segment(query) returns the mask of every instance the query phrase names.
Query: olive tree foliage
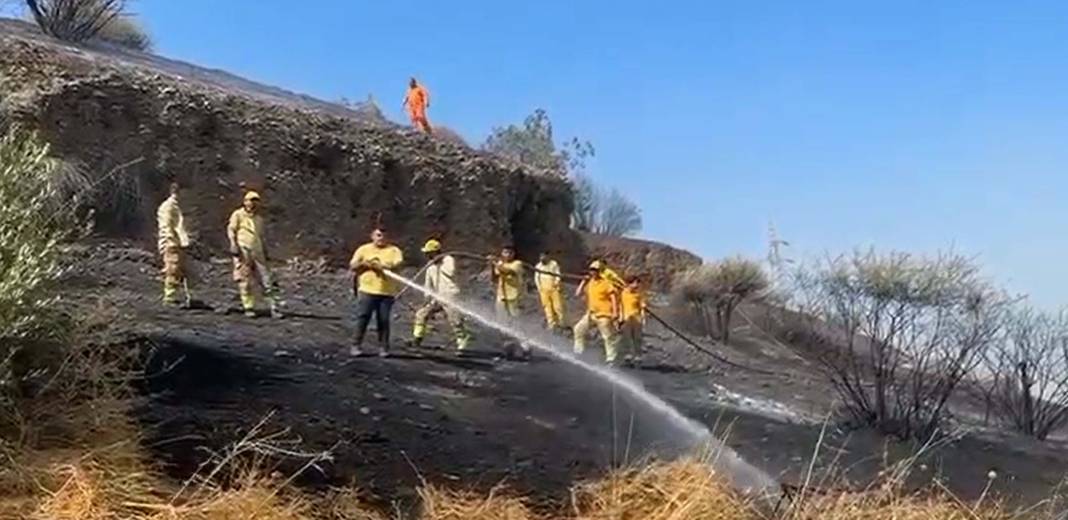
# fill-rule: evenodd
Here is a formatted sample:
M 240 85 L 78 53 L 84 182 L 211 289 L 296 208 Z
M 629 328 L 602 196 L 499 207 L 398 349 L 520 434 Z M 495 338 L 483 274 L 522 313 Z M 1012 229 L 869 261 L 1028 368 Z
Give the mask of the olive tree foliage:
M 55 285 L 62 272 L 60 244 L 79 229 L 72 212 L 59 198 L 53 176 L 61 164 L 48 156 L 48 149 L 35 136 L 15 128 L 7 130 L 0 138 L 0 344 L 9 344 L 16 340 L 49 335 L 55 300 Z
M 981 363 L 988 349 L 1001 338 L 1012 300 L 981 278 L 974 261 L 951 252 L 927 258 L 899 252 L 882 253 L 859 251 L 849 255 L 826 259 L 801 270 L 795 288 L 802 293 L 794 300 L 802 305 L 801 315 L 809 318 L 808 336 L 821 342 L 817 355 L 824 372 L 840 398 L 848 416 L 857 423 L 905 439 L 922 439 L 937 433 L 946 416 L 949 399 Z
M 482 147 L 486 151 L 508 158 L 531 167 L 571 179 L 574 205 L 572 215 L 572 224 L 575 229 L 614 236 L 625 236 L 640 232 L 642 225 L 641 212 L 637 205 L 618 190 L 601 188 L 586 173 L 586 162 L 595 156 L 595 150 L 591 142 L 573 138 L 558 145 L 554 136 L 552 122 L 544 109 L 537 109 L 521 124 L 495 128 Z
M 677 275 L 673 283 L 673 294 L 676 301 L 688 305 L 700 322 L 708 335 L 714 335 L 723 341 L 728 341 L 730 337 L 730 323 L 736 308 L 744 302 L 764 296 L 769 287 L 769 278 L 759 262 L 741 257 L 734 257 L 696 266 Z
M 972 384 L 981 394 L 986 404 L 988 412 L 1002 423 L 1021 433 L 1043 440 L 1052 433 L 1068 424 L 1068 315 L 1064 311 L 1054 314 L 1038 311 L 1029 307 L 1022 307 L 1012 312 L 1006 324 L 1006 333 L 1001 341 L 994 344 L 985 358 L 982 369 Z
M 128 13 L 126 0 L 24 0 L 29 14 L 43 32 L 62 40 L 77 43 L 94 40 L 107 42 L 124 47 L 140 51 L 151 50 L 152 40 L 140 23 Z

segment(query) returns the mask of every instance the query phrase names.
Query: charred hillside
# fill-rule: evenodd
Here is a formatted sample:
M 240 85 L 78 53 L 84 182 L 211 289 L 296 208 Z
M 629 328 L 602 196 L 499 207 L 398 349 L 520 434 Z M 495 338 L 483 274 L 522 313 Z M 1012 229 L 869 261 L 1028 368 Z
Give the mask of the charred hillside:
M 229 212 L 239 204 L 241 182 L 266 192 L 270 231 L 278 255 L 326 256 L 336 261 L 346 256 L 379 217 L 409 251 L 429 234 L 442 232 L 452 247 L 482 251 L 513 241 L 525 257 L 548 245 L 577 260 L 583 255 L 581 241 L 569 228 L 571 188 L 565 179 L 525 168 L 445 140 L 431 138 L 356 111 L 238 78 L 228 74 L 158 57 L 108 48 L 76 48 L 44 36 L 22 21 L 0 20 L 0 112 L 11 120 L 40 132 L 60 158 L 83 164 L 85 175 L 74 187 L 87 190 L 97 232 L 106 237 L 130 238 L 150 246 L 154 242 L 155 206 L 163 199 L 167 184 L 172 178 L 189 187 L 182 205 L 202 245 L 217 252 L 225 241 L 223 229 Z

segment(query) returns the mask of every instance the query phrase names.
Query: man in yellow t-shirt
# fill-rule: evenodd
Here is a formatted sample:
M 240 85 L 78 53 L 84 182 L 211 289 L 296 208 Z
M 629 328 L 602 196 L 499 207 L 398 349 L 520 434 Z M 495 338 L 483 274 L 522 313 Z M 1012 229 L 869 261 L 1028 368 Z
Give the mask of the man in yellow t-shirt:
M 243 198 L 243 206 L 232 213 L 227 228 L 227 234 L 230 245 L 230 252 L 234 259 L 234 280 L 238 282 L 242 305 L 246 316 L 255 317 L 262 296 L 266 298 L 269 304 L 272 317 L 279 317 L 274 298 L 274 287 L 270 270 L 268 266 L 269 258 L 267 252 L 264 222 L 261 209 L 261 197 L 256 191 L 247 191 Z
M 535 267 L 536 271 L 534 278 L 544 312 L 547 326 L 551 330 L 557 330 L 563 322 L 565 314 L 563 297 L 561 290 L 562 283 L 561 276 L 561 269 L 557 261 L 551 258 L 547 251 L 540 255 L 539 261 Z
M 605 359 L 608 364 L 613 365 L 617 362 L 619 337 L 618 324 L 621 315 L 620 308 L 619 294 L 614 284 L 602 274 L 603 265 L 596 260 L 589 266 L 589 275 L 582 285 L 586 293 L 587 311 L 583 317 L 574 327 L 574 351 L 576 355 L 582 355 L 585 350 L 586 335 L 591 327 L 591 322 L 595 324 L 604 342 L 605 347 Z
M 626 343 L 625 348 L 629 351 L 627 357 L 636 357 L 642 352 L 643 327 L 645 319 L 647 303 L 640 276 L 632 275 L 627 278 L 627 284 L 621 293 L 622 321 L 622 336 Z
M 354 356 L 362 355 L 362 345 L 371 316 L 375 315 L 379 347 L 379 355 L 386 358 L 389 354 L 390 326 L 390 316 L 395 297 L 399 289 L 400 283 L 386 275 L 386 270 L 393 270 L 403 265 L 403 252 L 387 240 L 386 231 L 383 227 L 376 227 L 371 234 L 371 241 L 357 248 L 350 261 L 350 267 L 357 279 L 357 292 L 356 331 L 350 354 Z

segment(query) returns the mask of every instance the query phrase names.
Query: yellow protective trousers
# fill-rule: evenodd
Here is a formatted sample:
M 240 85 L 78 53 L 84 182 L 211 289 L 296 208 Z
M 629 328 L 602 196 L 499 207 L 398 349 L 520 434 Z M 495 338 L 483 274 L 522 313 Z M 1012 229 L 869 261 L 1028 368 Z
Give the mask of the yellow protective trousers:
M 624 348 L 628 350 L 628 355 L 636 356 L 640 354 L 642 350 L 643 334 L 643 325 L 641 316 L 633 316 L 624 320 L 621 330 L 622 336 L 622 341 L 625 343 Z
M 596 326 L 604 342 L 606 362 L 611 363 L 616 361 L 618 354 L 618 347 L 620 340 L 615 318 L 608 316 L 597 316 L 587 313 L 574 327 L 574 351 L 576 355 L 584 354 L 586 337 L 592 324 Z
M 241 248 L 241 256 L 234 258 L 234 280 L 237 281 L 243 309 L 250 312 L 260 306 L 265 297 L 269 303 L 273 296 L 271 278 L 271 274 L 262 253 L 253 249 Z
M 559 288 L 554 288 L 539 291 L 539 298 L 544 311 L 546 322 L 549 329 L 556 329 L 560 327 L 564 320 L 565 313 L 563 296 Z
M 425 338 L 427 331 L 427 321 L 443 311 L 452 329 L 458 350 L 463 350 L 467 348 L 470 340 L 470 336 L 466 328 L 463 315 L 459 312 L 436 301 L 430 301 L 425 304 L 416 311 L 413 329 L 413 337 L 419 339 Z
M 166 303 L 178 303 L 177 296 L 178 290 L 181 283 L 185 276 L 182 254 L 180 248 L 176 246 L 167 246 L 162 249 L 161 253 L 163 262 L 163 267 L 161 271 L 163 280 L 163 301 Z
M 497 316 L 507 318 L 516 318 L 520 316 L 519 299 L 507 300 L 497 299 L 495 308 Z

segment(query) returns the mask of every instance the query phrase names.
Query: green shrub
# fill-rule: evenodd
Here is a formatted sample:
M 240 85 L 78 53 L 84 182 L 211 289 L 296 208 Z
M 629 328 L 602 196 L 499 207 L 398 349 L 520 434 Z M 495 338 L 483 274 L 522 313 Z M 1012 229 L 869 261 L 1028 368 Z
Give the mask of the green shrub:
M 673 282 L 673 292 L 676 300 L 690 305 L 703 324 L 707 334 L 711 335 L 717 330 L 720 340 L 729 341 L 730 323 L 736 308 L 745 301 L 763 296 L 769 288 L 769 279 L 759 263 L 749 259 L 735 257 L 694 267 L 679 274 Z
M 57 197 L 53 175 L 60 163 L 48 156 L 48 146 L 40 142 L 36 135 L 13 129 L 0 136 L 0 344 L 10 340 L 49 335 L 55 302 L 54 285 L 62 273 L 60 243 L 77 229 L 77 224 L 68 206 Z
M 128 15 L 113 17 L 96 35 L 95 39 L 107 42 L 137 51 L 150 51 L 153 46 L 151 38 L 138 20 Z

